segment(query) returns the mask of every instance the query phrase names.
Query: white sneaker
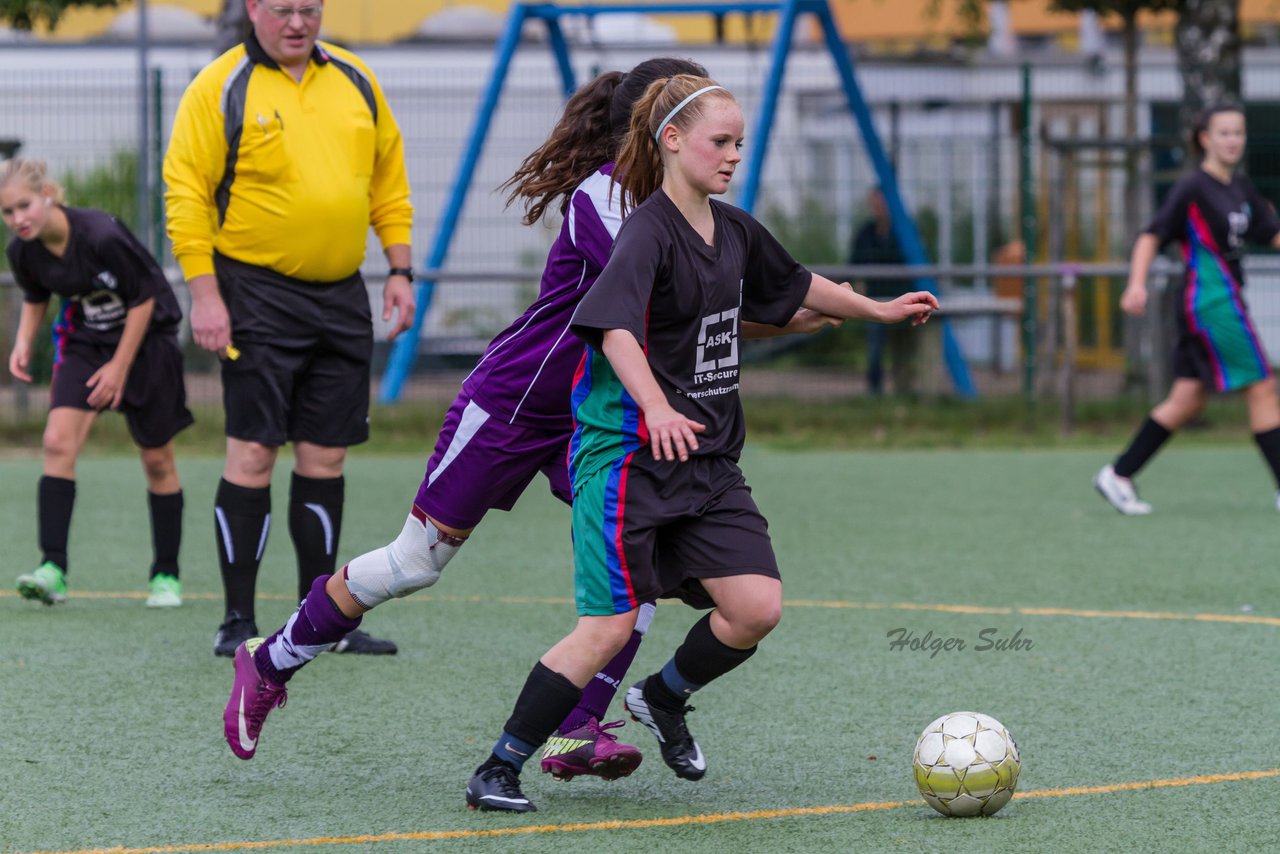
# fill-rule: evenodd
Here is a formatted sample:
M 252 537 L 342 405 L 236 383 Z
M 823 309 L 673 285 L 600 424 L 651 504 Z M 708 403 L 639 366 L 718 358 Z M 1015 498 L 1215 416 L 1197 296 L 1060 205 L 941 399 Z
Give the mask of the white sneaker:
M 1148 515 L 1153 511 L 1150 504 L 1138 498 L 1132 480 L 1116 474 L 1112 465 L 1108 464 L 1098 472 L 1093 480 L 1093 484 L 1099 493 L 1119 512 L 1125 515 Z M 1278 508 L 1280 508 L 1280 496 L 1278 496 Z

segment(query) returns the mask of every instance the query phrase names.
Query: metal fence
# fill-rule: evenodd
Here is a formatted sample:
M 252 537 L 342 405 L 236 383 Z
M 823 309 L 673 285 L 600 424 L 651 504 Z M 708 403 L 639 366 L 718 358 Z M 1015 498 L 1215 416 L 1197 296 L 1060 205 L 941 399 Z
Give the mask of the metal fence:
M 1064 356 L 1025 357 L 1068 342 L 1056 293 L 1070 291 L 1076 395 L 1104 396 L 1157 387 L 1145 378 L 1152 352 L 1141 325 L 1124 320 L 1117 308 L 1130 241 L 1182 164 L 1175 115 L 1181 86 L 1170 56 L 1148 53 L 1139 76 L 1139 192 L 1128 197 L 1118 130 L 1122 125 L 1122 71 L 1117 62 L 1044 64 L 861 62 L 858 77 L 936 270 L 953 326 L 980 395 L 1045 395 L 1044 377 Z M 0 54 L 0 141 L 20 142 L 23 154 L 44 159 L 67 185 L 71 203 L 105 208 L 122 216 L 172 265 L 162 234 L 158 165 L 178 102 L 188 81 L 211 58 L 205 48 L 156 47 L 144 81 L 129 48 L 8 48 Z M 450 387 L 484 344 L 529 302 L 558 222 L 526 229 L 496 190 L 552 127 L 561 104 L 555 71 L 543 45 L 522 46 L 500 105 L 423 333 L 422 350 L 408 394 Z M 843 103 L 831 60 L 820 51 L 800 47 L 788 68 L 756 213 L 800 260 L 837 278 L 856 277 L 845 267 L 851 235 L 866 215 L 866 195 L 876 180 Z M 403 131 L 416 211 L 414 253 L 420 257 L 431 242 L 492 60 L 490 49 L 435 46 L 361 50 L 379 78 Z M 851 324 L 810 341 L 774 341 L 752 347 L 750 356 L 762 364 L 743 379 L 746 392 L 852 396 L 865 390 L 865 328 Z M 1280 62 L 1265 52 L 1248 52 L 1243 75 L 1251 129 L 1249 170 L 1265 194 L 1280 200 L 1280 125 L 1273 119 Z M 683 47 L 675 51 L 701 61 L 740 98 L 751 127 L 768 61 L 764 45 L 757 48 Z M 1280 300 L 1273 295 L 1280 276 L 1263 258 L 1251 259 L 1251 302 L 1273 353 L 1280 351 Z M 656 50 L 579 46 L 574 59 L 580 81 L 603 69 L 630 67 Z M 925 331 L 917 355 L 918 390 L 942 394 L 952 387 L 947 369 Z M 215 363 L 191 352 L 192 397 L 217 400 Z M 13 335 L 14 290 L 0 287 L 0 344 L 7 355 Z M 8 372 L 0 380 L 0 419 L 21 409 Z M 374 282 L 386 266 L 371 237 L 365 274 Z M 1036 281 L 1035 324 L 1021 313 L 1028 279 Z M 153 107 L 141 122 L 138 92 L 144 87 Z M 1029 158 L 1018 148 L 1022 129 L 1033 131 Z M 138 187 L 149 192 L 148 204 L 139 204 Z M 1076 269 L 1074 289 L 1060 287 Z M 758 156 L 747 139 L 746 157 Z

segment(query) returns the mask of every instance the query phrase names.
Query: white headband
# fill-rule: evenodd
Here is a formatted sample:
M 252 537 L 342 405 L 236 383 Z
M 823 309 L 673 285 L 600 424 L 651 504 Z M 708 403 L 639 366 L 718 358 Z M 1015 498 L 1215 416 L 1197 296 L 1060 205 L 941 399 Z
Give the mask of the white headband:
M 665 128 L 680 111 L 692 101 L 702 94 L 715 90 L 723 90 L 725 87 L 718 85 L 712 85 L 701 88 L 689 95 L 676 105 L 667 115 L 654 134 L 654 139 L 659 142 L 662 133 Z

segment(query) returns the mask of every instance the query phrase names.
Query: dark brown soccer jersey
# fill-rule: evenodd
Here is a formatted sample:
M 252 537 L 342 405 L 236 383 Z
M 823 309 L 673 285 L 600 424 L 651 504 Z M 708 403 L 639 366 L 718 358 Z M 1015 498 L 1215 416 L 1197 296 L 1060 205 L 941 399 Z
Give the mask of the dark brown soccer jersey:
M 699 437 L 698 455 L 739 455 L 745 433 L 739 397 L 739 333 L 742 320 L 782 326 L 790 320 L 808 292 L 812 276 L 750 214 L 712 199 L 716 244 L 709 247 L 661 189 L 627 217 L 614 244 L 606 267 L 575 311 L 572 328 L 590 347 L 572 399 L 579 429 L 572 448 L 575 469 L 589 467 L 647 440 L 643 419 L 598 350 L 604 330 L 625 329 L 633 334 L 642 346 L 657 381 L 674 409 L 708 427 Z
M 96 209 L 64 208 L 70 227 L 69 243 L 62 257 L 55 256 L 38 240 L 12 240 L 7 247 L 8 261 L 27 303 L 47 303 L 53 294 L 64 298 L 58 332 L 68 341 L 112 345 L 119 342 L 128 310 L 151 298 L 155 299 L 150 329 L 160 332 L 175 332 L 182 315 L 173 291 L 155 260 L 123 223 L 111 215 Z

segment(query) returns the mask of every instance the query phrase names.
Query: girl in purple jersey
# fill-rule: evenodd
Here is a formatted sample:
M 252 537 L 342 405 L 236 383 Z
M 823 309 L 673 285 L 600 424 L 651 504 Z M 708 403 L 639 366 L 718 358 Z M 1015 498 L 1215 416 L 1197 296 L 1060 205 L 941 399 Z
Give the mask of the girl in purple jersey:
M 1245 117 L 1238 106 L 1218 106 L 1204 112 L 1193 131 L 1193 146 L 1202 158 L 1199 167 L 1175 183 L 1156 216 L 1138 238 L 1133 249 L 1128 284 L 1121 298 L 1121 309 L 1137 318 L 1144 313 L 1147 300 L 1146 277 L 1157 251 L 1168 242 L 1181 241 L 1185 259 L 1185 279 L 1178 293 L 1178 334 L 1172 358 L 1174 380 L 1167 397 L 1151 411 L 1123 453 L 1095 475 L 1094 486 L 1120 514 L 1149 515 L 1152 506 L 1138 497 L 1132 479 L 1175 432 L 1203 412 L 1211 393 L 1242 391 L 1248 407 L 1250 430 L 1277 484 L 1276 505 L 1280 510 L 1280 407 L 1276 383 L 1244 299 L 1241 259 L 1246 241 L 1280 248 L 1280 218 L 1247 178 L 1237 173 L 1245 148 Z
M 525 201 L 525 224 L 535 224 L 558 202 L 564 221 L 549 253 L 537 300 L 489 345 L 450 408 L 403 530 L 390 545 L 358 557 L 331 576 L 322 576 L 284 627 L 264 641 L 253 638 L 235 652 L 235 683 L 224 713 L 224 732 L 232 751 L 244 760 L 253 757 L 265 715 L 284 702 L 287 682 L 300 668 L 355 628 L 366 610 L 434 584 L 444 567 L 491 509 L 508 510 L 541 471 L 555 496 L 568 504 L 573 497 L 566 466 L 568 440 L 574 428 L 569 408 L 573 373 L 583 354 L 583 343 L 568 331 L 573 312 L 604 266 L 622 219 L 611 185 L 612 160 L 626 131 L 632 105 L 652 80 L 678 73 L 705 73 L 701 66 L 681 59 L 659 58 L 645 61 L 629 72 L 603 73 L 573 95 L 548 140 L 525 160 L 507 185 L 512 190 L 509 202 Z M 633 658 L 655 608 L 646 602 L 627 644 L 596 675 L 578 706 L 562 720 L 563 738 L 548 744 L 542 768 L 563 781 L 584 773 L 611 779 L 628 774 L 640 763 L 640 751 L 618 741 L 601 720 Z M 837 320 L 804 310 L 784 330 L 756 328 L 760 334 L 814 331 Z
M 657 737 L 664 761 L 683 779 L 698 780 L 706 773 L 707 761 L 685 725 L 688 696 L 745 662 L 781 618 L 781 579 L 765 523 L 737 464 L 746 433 L 739 396 L 739 328 L 743 319 L 783 327 L 802 305 L 828 316 L 923 323 L 939 305 L 932 294 L 918 292 L 881 304 L 804 269 L 752 216 L 710 197 L 725 193 L 741 157 L 743 114 L 730 92 L 701 76 L 683 74 L 653 82 L 633 109 L 631 126 L 617 166 L 623 206 L 637 205 L 620 229 L 604 270 L 575 310 L 570 330 L 587 344 L 571 397 L 576 426 L 571 447 L 577 625 L 535 664 L 488 759 L 477 768 L 466 788 L 466 804 L 473 809 L 526 812 L 536 809 L 519 787 L 522 764 L 543 744 L 605 663 L 627 645 L 644 602 L 665 595 L 713 606 L 692 628 L 665 667 L 628 689 L 624 707 Z
M 171 439 L 194 420 L 185 405 L 182 355 L 176 338 L 181 312 L 169 283 L 153 257 L 118 219 L 102 211 L 64 206 L 61 188 L 48 177 L 45 163 L 23 158 L 0 163 L 0 214 L 14 238 L 7 247 L 8 262 L 25 300 L 8 365 L 12 376 L 29 384 L 33 342 L 41 328 L 53 295 L 62 299 L 54 329 L 55 356 L 48 417 L 43 437 L 43 473 L 38 486 L 38 531 L 44 561 L 37 569 L 16 578 L 20 595 L 52 605 L 66 600 L 69 532 L 76 492 L 76 461 L 98 413 L 107 409 L 121 411 L 139 451 L 146 479 L 154 552 L 147 607 L 177 607 L 182 603 L 178 561 L 181 536 L 183 500 Z

